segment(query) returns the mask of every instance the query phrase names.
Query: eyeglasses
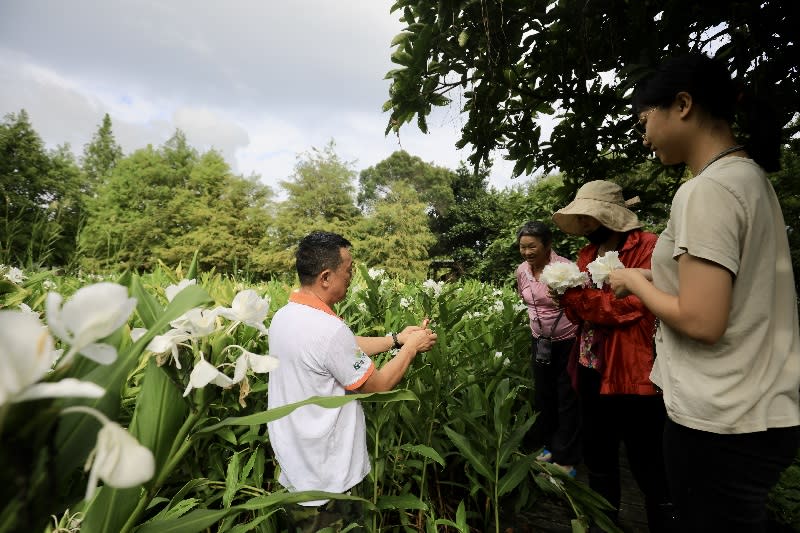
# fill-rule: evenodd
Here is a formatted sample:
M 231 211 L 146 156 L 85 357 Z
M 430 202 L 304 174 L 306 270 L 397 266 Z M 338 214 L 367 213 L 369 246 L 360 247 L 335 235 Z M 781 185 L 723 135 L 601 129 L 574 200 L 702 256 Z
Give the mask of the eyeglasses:
M 650 114 L 657 109 L 657 107 L 653 107 L 636 120 L 636 123 L 632 126 L 632 131 L 643 139 L 646 139 L 646 127 L 647 119 Z

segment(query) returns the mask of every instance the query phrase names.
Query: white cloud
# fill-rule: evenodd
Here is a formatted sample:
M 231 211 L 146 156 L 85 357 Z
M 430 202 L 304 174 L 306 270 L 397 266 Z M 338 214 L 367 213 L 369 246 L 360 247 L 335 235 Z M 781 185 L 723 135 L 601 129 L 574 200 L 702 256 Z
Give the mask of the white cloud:
M 255 173 L 277 191 L 278 182 L 290 176 L 299 154 L 335 139 L 340 157 L 360 170 L 377 163 L 401 147 L 428 162 L 454 168 L 470 154 L 455 149 L 462 122 L 457 103 L 429 117 L 430 134 L 423 135 L 410 123 L 397 135 L 383 136 L 388 116 L 380 111 L 390 83 L 382 78 L 391 67 L 389 42 L 402 28 L 398 13 L 390 14 L 391 0 L 357 1 L 296 0 L 291 2 L 188 0 L 157 1 L 87 0 L 66 3 L 61 0 L 28 0 L 24 2 L 5 2 L 0 10 L 0 114 L 26 109 L 37 132 L 50 147 L 69 142 L 78 155 L 97 129 L 104 113 L 110 113 L 116 138 L 127 153 L 150 144 L 161 145 L 180 127 L 192 145 L 202 150 L 213 147 L 221 151 L 236 172 L 248 175 Z M 498 187 L 507 186 L 513 165 L 497 156 L 491 182 Z

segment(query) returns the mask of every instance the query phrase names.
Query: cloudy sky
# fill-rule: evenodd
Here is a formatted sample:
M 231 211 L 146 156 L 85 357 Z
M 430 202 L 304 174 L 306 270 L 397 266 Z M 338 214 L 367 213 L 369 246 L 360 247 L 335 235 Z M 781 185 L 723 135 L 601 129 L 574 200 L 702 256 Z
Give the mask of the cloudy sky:
M 388 116 L 380 111 L 388 96 L 389 82 L 382 78 L 392 67 L 390 41 L 403 28 L 396 14 L 389 13 L 392 0 L 45 0 L 0 0 L 0 115 L 27 109 L 34 127 L 50 148 L 67 141 L 78 154 L 97 129 L 104 113 L 111 115 L 115 134 L 126 153 L 150 144 L 160 145 L 180 127 L 195 148 L 218 148 L 239 174 L 256 174 L 277 190 L 278 181 L 290 177 L 298 154 L 335 140 L 337 153 L 357 170 L 373 165 L 401 148 L 430 162 L 455 169 L 469 154 L 454 147 L 462 122 L 457 106 L 443 109 L 429 120 L 431 132 L 424 136 L 413 124 L 405 126 L 399 137 L 383 135 Z M 521 180 L 509 180 L 512 166 L 497 155 L 491 181 L 498 189 Z

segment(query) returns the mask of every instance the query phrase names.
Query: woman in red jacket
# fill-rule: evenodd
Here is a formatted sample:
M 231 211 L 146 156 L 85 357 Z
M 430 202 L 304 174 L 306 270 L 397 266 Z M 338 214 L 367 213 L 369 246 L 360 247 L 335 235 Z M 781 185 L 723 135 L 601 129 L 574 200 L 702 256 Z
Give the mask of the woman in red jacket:
M 663 463 L 662 436 L 666 414 L 660 392 L 649 379 L 654 360 L 653 341 L 655 317 L 636 296 L 617 299 L 606 284 L 601 288 L 588 287 L 568 289 L 559 299 L 567 317 L 580 326 L 576 356 L 570 361 L 582 408 L 584 424 L 583 451 L 591 488 L 603 496 L 618 510 L 620 504 L 619 445 L 624 443 L 632 473 L 644 495 L 650 532 L 668 531 L 672 515 Z M 587 271 L 587 265 L 608 252 L 616 252 L 624 267 L 649 269 L 653 249 L 657 239 L 656 235 L 642 230 L 637 216 L 627 208 L 620 186 L 600 180 L 587 183 L 579 189 L 573 202 L 553 215 L 554 222 L 566 233 L 585 236 L 590 242 L 579 252 L 577 264 L 581 271 Z M 609 514 L 615 522 L 618 511 Z

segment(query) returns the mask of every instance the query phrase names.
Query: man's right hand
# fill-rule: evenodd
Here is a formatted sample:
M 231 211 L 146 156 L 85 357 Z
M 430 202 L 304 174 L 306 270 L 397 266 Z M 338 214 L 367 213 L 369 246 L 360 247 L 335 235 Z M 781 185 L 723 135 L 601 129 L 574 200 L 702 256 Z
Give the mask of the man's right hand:
M 431 330 L 426 328 L 427 329 L 421 329 L 410 333 L 406 340 L 405 345 L 413 347 L 416 353 L 429 351 L 435 344 L 437 339 L 437 334 Z

